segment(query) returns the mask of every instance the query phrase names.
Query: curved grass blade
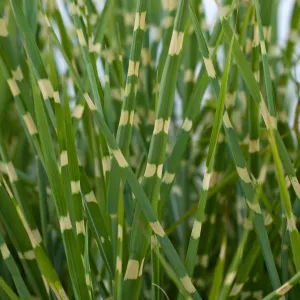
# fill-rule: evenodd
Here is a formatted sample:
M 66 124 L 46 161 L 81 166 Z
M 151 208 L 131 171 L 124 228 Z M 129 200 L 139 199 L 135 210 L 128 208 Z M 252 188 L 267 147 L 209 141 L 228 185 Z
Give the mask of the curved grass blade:
M 1 234 L 0 235 L 0 249 L 2 256 L 2 257 L 6 264 L 11 274 L 15 284 L 16 288 L 21 299 L 27 300 L 31 299 L 31 297 L 26 285 L 24 282 L 18 267 L 5 242 Z
M 274 288 L 279 287 L 280 282 L 273 257 L 266 230 L 264 226 L 261 210 L 259 204 L 254 202 L 255 200 L 255 191 L 246 166 L 246 163 L 239 145 L 238 140 L 231 124 L 227 111 L 224 112 L 223 119 L 223 125 L 229 147 L 233 156 L 237 171 L 240 178 L 240 183 L 248 205 L 250 209 L 254 211 L 253 223 L 262 247 L 266 263 Z M 209 52 L 202 34 L 196 17 L 194 13 L 191 14 L 199 42 L 199 46 L 207 60 L 205 64 L 208 74 L 212 82 L 213 88 L 218 96 L 220 89 L 218 80 L 213 66 L 209 57 Z M 227 20 L 227 15 L 232 8 L 226 6 L 226 10 L 222 12 L 223 14 L 221 20 L 222 26 Z M 235 43 L 237 43 L 232 34 L 230 42 L 232 45 L 232 53 L 234 54 Z M 191 5 L 191 12 L 193 12 Z M 232 5 L 233 8 L 234 3 Z
M 0 277 L 0 285 L 1 287 L 9 297 L 12 300 L 19 300 L 19 299 L 12 289 L 8 286 L 2 277 Z

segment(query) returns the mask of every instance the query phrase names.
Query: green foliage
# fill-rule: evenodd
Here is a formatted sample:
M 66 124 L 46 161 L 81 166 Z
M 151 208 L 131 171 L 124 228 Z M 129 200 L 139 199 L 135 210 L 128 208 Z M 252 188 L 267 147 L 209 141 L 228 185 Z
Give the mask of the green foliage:
M 109 0 L 105 1 L 81 0 L 3 0 L 0 4 L 0 284 L 1 299 L 198 299 L 275 299 L 285 295 L 286 299 L 299 299 L 300 263 L 300 238 L 297 222 L 300 212 L 300 160 L 299 103 L 295 106 L 299 85 L 294 70 L 297 65 L 297 45 L 300 29 L 300 1 L 295 1 L 292 11 L 287 44 L 279 47 L 277 30 L 278 1 L 214 1 L 219 11 L 215 23 L 207 26 L 202 0 Z

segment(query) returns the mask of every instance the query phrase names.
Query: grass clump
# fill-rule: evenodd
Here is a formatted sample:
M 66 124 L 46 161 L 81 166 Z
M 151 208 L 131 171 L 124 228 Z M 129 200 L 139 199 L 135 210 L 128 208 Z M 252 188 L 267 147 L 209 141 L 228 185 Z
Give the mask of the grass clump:
M 299 152 L 299 84 L 296 74 L 300 19 L 300 2 L 294 2 L 286 45 L 279 47 L 277 17 L 280 7 L 278 1 L 215 1 L 218 12 L 214 25 L 207 26 L 202 0 L 143 0 L 79 1 L 3 0 L 0 5 L 0 83 L 2 94 L 0 102 L 0 201 L 1 299 L 239 299 L 298 299 L 300 294 L 300 237 L 296 222 L 300 214 Z

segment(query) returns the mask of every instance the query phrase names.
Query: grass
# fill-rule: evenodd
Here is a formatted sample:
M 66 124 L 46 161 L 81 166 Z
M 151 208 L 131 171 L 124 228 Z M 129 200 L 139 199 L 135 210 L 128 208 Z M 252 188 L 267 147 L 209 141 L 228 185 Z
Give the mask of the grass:
M 287 43 L 279 47 L 277 17 L 280 7 L 278 1 L 215 1 L 219 16 L 208 26 L 202 0 L 136 1 L 115 0 L 99 2 L 90 0 L 78 1 L 3 0 L 0 4 L 0 223 L 0 299 L 230 299 L 298 299 L 300 294 L 300 239 L 297 221 L 300 215 L 299 154 L 299 79 L 296 75 L 299 54 L 300 4 L 295 0 L 292 10 Z

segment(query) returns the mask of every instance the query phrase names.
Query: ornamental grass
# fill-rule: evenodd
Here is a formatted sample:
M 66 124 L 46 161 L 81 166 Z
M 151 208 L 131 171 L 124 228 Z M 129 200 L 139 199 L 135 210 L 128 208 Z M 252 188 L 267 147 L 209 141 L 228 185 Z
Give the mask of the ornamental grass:
M 287 21 L 287 39 L 283 44 L 279 37 L 281 1 L 271 0 L 224 0 L 211 3 L 218 12 L 212 23 L 207 23 L 207 7 L 203 0 L 1 0 L 0 8 L 0 299 L 73 299 L 77 300 L 102 299 L 179 299 L 206 299 L 210 300 L 241 299 L 300 299 L 300 238 L 297 221 L 300 214 L 300 89 L 299 66 L 300 0 L 294 0 Z

